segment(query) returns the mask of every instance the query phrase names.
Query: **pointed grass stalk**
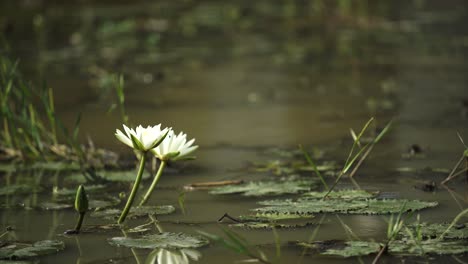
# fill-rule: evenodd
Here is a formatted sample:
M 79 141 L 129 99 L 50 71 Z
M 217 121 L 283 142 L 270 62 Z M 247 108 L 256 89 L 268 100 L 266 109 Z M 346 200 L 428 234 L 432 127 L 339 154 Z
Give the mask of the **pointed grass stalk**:
M 143 206 L 147 201 L 151 195 L 155 188 L 160 178 L 165 167 L 167 162 L 165 161 L 161 161 L 160 165 L 156 174 L 148 190 L 139 204 L 139 206 Z
M 299 147 L 303 154 L 306 160 L 313 169 L 316 175 L 317 175 L 324 186 L 326 190 L 329 190 L 329 187 L 324 179 L 321 174 L 316 165 L 313 161 L 309 154 L 308 153 L 301 144 Z
M 129 212 L 132 205 L 137 192 L 141 181 L 145 166 L 146 160 L 146 153 L 142 153 L 140 161 L 139 169 L 134 183 L 129 197 L 127 200 L 126 204 L 117 222 L 118 224 L 122 224 L 125 220 Z
M 359 157 L 361 158 L 356 166 L 349 176 L 351 177 L 355 174 L 357 170 L 370 153 L 375 145 L 378 143 L 389 130 L 394 120 L 391 120 L 384 128 L 372 141 L 361 147 L 357 153 L 353 156 L 354 149 L 358 146 L 359 148 L 360 144 L 359 141 L 363 135 L 374 119 L 375 118 L 371 118 L 364 126 L 357 137 L 354 140 L 354 142 L 347 159 L 343 167 L 335 181 L 323 198 L 324 199 L 330 194 L 339 182 L 343 176 L 347 173 Z
M 444 185 L 451 180 L 462 174 L 464 172 L 468 171 L 468 149 L 464 151 L 464 152 L 456 164 L 453 168 L 449 175 L 440 183 L 443 185 Z M 464 160 L 466 163 L 466 167 L 457 172 L 457 170 L 462 164 Z
M 441 240 L 442 240 L 447 233 L 461 218 L 463 216 L 467 214 L 468 214 L 468 208 L 458 214 L 452 221 L 451 223 L 443 233 L 436 239 Z
M 413 217 L 413 212 L 411 212 L 404 218 L 403 219 L 403 214 L 405 211 L 406 203 L 408 202 L 404 202 L 400 209 L 400 210 L 396 218 L 397 219 L 394 219 L 394 215 L 391 215 L 391 216 L 388 223 L 387 230 L 387 240 L 383 246 L 381 246 L 381 249 L 376 256 L 372 262 L 372 264 L 377 264 L 380 259 L 384 253 L 386 253 L 390 244 L 397 236 L 400 232 L 404 226 L 406 221 Z
M 243 237 L 235 232 L 229 229 L 221 228 L 226 238 L 222 237 L 199 230 L 197 232 L 206 238 L 219 244 L 232 251 L 243 255 L 251 258 L 256 261 L 264 264 L 268 264 L 272 263 L 263 252 L 257 248 L 253 249 L 249 242 Z

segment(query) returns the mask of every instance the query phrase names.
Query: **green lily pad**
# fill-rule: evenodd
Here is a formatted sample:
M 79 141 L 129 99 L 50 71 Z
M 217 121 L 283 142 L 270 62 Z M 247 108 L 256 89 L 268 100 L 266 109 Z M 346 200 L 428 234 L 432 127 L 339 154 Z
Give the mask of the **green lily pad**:
M 286 179 L 281 181 L 267 181 L 249 182 L 244 184 L 224 186 L 215 188 L 210 191 L 211 194 L 236 194 L 240 193 L 244 196 L 268 196 L 288 194 L 294 194 L 306 191 L 316 187 L 318 182 L 316 180 L 308 179 L 297 179 L 291 180 Z
M 182 233 L 176 233 L 164 232 L 164 233 L 149 235 L 139 238 L 119 237 L 115 237 L 107 240 L 112 245 L 117 246 L 121 246 L 125 247 L 146 249 L 165 248 L 198 248 L 206 245 L 210 242 L 204 238 L 200 236 L 189 235 Z
M 454 254 L 460 254 L 468 252 L 468 241 L 464 240 L 453 240 L 455 241 L 439 240 L 434 239 L 422 241 L 418 244 L 411 240 L 397 240 L 393 241 L 389 244 L 388 251 L 389 254 L 402 256 L 419 256 L 427 254 L 447 255 Z M 313 243 L 303 242 L 296 243 L 300 246 L 317 250 L 323 255 L 329 255 L 345 257 L 350 257 L 363 256 L 371 254 L 377 254 L 383 245 L 381 243 L 366 241 L 322 241 Z
M 347 258 L 348 257 L 365 256 L 371 254 L 379 252 L 381 248 L 380 244 L 375 242 L 359 241 L 339 241 L 332 240 L 328 241 L 322 241 L 309 243 L 307 242 L 301 242 L 297 243 L 297 245 L 305 248 L 317 250 L 323 255 L 328 255 L 339 256 Z
M 131 218 L 135 218 L 144 216 L 153 215 L 164 215 L 173 213 L 175 211 L 175 207 L 171 205 L 161 205 L 159 206 L 148 206 L 132 207 L 127 217 Z M 90 217 L 98 217 L 108 219 L 115 219 L 119 217 L 121 213 L 121 209 L 108 209 L 104 210 L 91 213 Z
M 253 215 L 243 215 L 239 216 L 239 219 L 243 221 L 260 222 L 268 222 L 275 221 L 288 220 L 309 219 L 314 218 L 314 216 L 312 215 L 305 215 L 289 214 L 285 214 L 277 213 L 279 214 L 263 213 L 257 213 Z
M 327 197 L 330 199 L 361 199 L 374 198 L 379 193 L 377 192 L 370 192 L 363 190 L 339 190 L 337 191 L 333 191 L 329 193 Z M 308 192 L 301 195 L 305 198 L 316 199 L 321 199 L 328 193 L 326 192 Z
M 437 238 L 444 233 L 447 228 L 451 225 L 448 223 L 439 224 L 435 224 L 421 223 L 419 226 L 420 231 L 423 239 L 430 239 Z M 444 239 L 468 239 L 468 223 L 460 223 L 462 224 L 457 224 L 450 228 L 448 232 L 444 234 Z M 407 227 L 413 230 L 419 227 L 415 225 L 411 225 Z M 401 236 L 408 237 L 404 229 L 400 233 Z
M 290 200 L 273 200 L 260 202 L 259 204 L 266 205 L 266 207 L 254 209 L 258 213 L 283 214 L 290 214 L 307 215 L 317 213 L 333 213 L 356 214 L 386 214 L 399 213 L 403 204 L 406 204 L 402 211 L 414 211 L 426 208 L 434 207 L 439 203 L 414 200 L 408 201 L 409 200 L 387 199 L 379 200 L 375 199 L 361 200 L 352 200 L 330 199 L 320 200 L 304 199 L 300 199 L 296 201 Z
M 0 196 L 11 195 L 18 195 L 34 193 L 40 192 L 43 189 L 37 186 L 28 185 L 20 184 L 14 184 L 12 185 L 11 185 L 0 187 Z
M 298 223 L 292 223 L 264 222 L 244 222 L 242 223 L 231 224 L 228 226 L 235 227 L 249 229 L 262 229 L 269 230 L 274 228 L 275 229 L 291 229 L 308 227 L 315 224 L 315 223 L 310 222 Z
M 25 259 L 37 257 L 45 255 L 53 254 L 64 249 L 66 245 L 62 241 L 50 240 L 46 240 L 42 241 L 39 241 L 31 245 L 25 244 L 24 243 L 18 244 L 13 243 L 6 246 L 0 247 L 0 259 Z

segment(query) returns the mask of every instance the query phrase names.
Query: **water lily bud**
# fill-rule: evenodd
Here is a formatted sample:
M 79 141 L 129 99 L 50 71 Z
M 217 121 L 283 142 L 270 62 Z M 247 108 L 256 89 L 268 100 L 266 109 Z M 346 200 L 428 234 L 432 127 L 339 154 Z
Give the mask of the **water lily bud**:
M 75 210 L 81 214 L 86 212 L 88 209 L 88 199 L 84 188 L 83 185 L 80 185 L 77 190 L 75 201 Z

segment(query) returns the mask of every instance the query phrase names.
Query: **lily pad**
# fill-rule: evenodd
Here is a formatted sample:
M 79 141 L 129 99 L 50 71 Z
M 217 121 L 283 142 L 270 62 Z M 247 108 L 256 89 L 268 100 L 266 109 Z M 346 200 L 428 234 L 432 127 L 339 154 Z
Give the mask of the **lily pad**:
M 165 248 L 198 248 L 206 245 L 210 242 L 204 238 L 200 236 L 189 235 L 182 233 L 176 233 L 164 232 L 164 233 L 149 235 L 139 238 L 119 237 L 115 237 L 108 240 L 111 245 L 117 246 L 121 246 L 125 247 L 146 249 Z
M 242 215 L 238 217 L 243 221 L 262 222 L 280 221 L 285 220 L 310 219 L 315 217 L 312 215 L 307 215 L 287 214 L 283 214 L 279 213 L 275 214 L 267 213 L 257 213 L 253 215 Z
M 45 240 L 43 241 L 39 241 L 31 245 L 26 244 L 22 243 L 15 244 L 15 243 L 4 246 L 0 249 L 0 259 L 15 259 L 13 260 L 21 259 L 25 259 L 37 257 L 45 255 L 53 254 L 64 249 L 66 245 L 62 241 L 52 240 Z
M 277 229 L 291 229 L 308 227 L 312 225 L 314 225 L 315 224 L 311 222 L 297 223 L 292 223 L 264 222 L 246 222 L 242 223 L 231 224 L 228 226 L 235 227 L 249 229 L 262 229 L 269 230 L 274 228 Z
M 14 184 L 12 185 L 11 185 L 0 187 L 0 196 L 9 195 L 18 195 L 34 193 L 39 192 L 43 189 L 37 186 L 28 185 L 20 184 Z
M 446 241 L 448 240 L 438 240 L 434 239 L 422 241 L 418 244 L 413 241 L 405 240 L 395 240 L 390 243 L 388 249 L 388 253 L 394 255 L 410 255 L 419 256 L 427 254 L 447 255 L 454 254 L 460 254 L 468 252 L 468 241 L 462 240 Z M 350 257 L 363 256 L 371 254 L 376 254 L 380 251 L 382 244 L 376 242 L 364 241 L 321 241 L 312 243 L 304 242 L 300 242 L 296 244 L 300 246 L 317 250 L 323 255 L 329 255 L 345 257 Z
M 379 193 L 377 192 L 370 192 L 363 190 L 339 190 L 337 191 L 333 191 L 329 193 L 327 197 L 330 199 L 361 199 L 374 198 Z M 302 195 L 303 197 L 313 199 L 321 199 L 328 193 L 326 192 L 307 192 Z
M 175 211 L 175 207 L 171 205 L 161 205 L 159 206 L 148 206 L 132 207 L 127 217 L 134 218 L 151 215 L 164 215 L 173 213 Z M 107 209 L 105 210 L 99 211 L 91 213 L 91 217 L 98 217 L 108 219 L 114 219 L 118 218 L 122 211 L 118 209 Z
M 381 245 L 375 242 L 359 241 L 339 241 L 332 240 L 328 241 L 322 241 L 309 243 L 307 242 L 301 242 L 296 245 L 303 247 L 317 250 L 323 255 L 329 255 L 345 257 L 345 258 L 349 257 L 364 256 L 375 253 L 379 252 Z
M 266 181 L 250 182 L 243 184 L 219 187 L 214 189 L 209 192 L 212 194 L 236 194 L 240 193 L 244 196 L 268 196 L 288 194 L 294 194 L 306 191 L 308 191 L 312 188 L 316 187 L 318 182 L 316 180 L 306 179 L 302 179 L 288 180 L 286 179 L 281 181 Z
M 317 213 L 333 213 L 356 214 L 390 214 L 400 212 L 402 205 L 405 204 L 403 211 L 414 211 L 426 208 L 434 207 L 439 203 L 414 200 L 408 201 L 409 200 L 387 199 L 379 200 L 375 199 L 361 200 L 352 200 L 330 199 L 321 200 L 303 199 L 298 199 L 297 201 L 289 200 L 273 200 L 260 202 L 259 204 L 266 205 L 266 207 L 254 209 L 258 213 L 283 214 L 290 214 L 307 215 Z
M 420 231 L 423 239 L 430 239 L 437 238 L 444 233 L 447 228 L 451 225 L 448 223 L 439 224 L 435 224 L 421 223 L 419 226 Z M 460 223 L 462 224 L 457 224 L 450 228 L 447 233 L 444 234 L 444 239 L 468 239 L 468 223 Z M 408 236 L 407 235 L 404 229 L 399 233 L 404 237 Z M 409 228 L 414 229 L 419 228 L 415 225 L 410 225 Z

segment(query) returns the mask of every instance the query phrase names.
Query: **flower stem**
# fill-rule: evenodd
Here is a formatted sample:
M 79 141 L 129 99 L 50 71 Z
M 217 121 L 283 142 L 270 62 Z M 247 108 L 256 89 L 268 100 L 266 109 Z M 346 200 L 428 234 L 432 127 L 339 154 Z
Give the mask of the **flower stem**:
M 141 201 L 139 205 L 140 206 L 144 205 L 147 201 L 148 200 L 157 184 L 166 164 L 166 161 L 161 161 L 159 168 L 155 176 L 151 185 Z
M 131 192 L 123 211 L 119 218 L 117 223 L 120 224 L 124 222 L 127 215 L 131 207 L 137 191 L 141 181 L 145 166 L 146 160 L 146 153 L 142 153 L 140 163 L 139 169 Z
M 75 230 L 78 234 L 80 230 L 84 219 L 85 213 L 80 213 L 79 216 L 79 218 L 75 228 Z

